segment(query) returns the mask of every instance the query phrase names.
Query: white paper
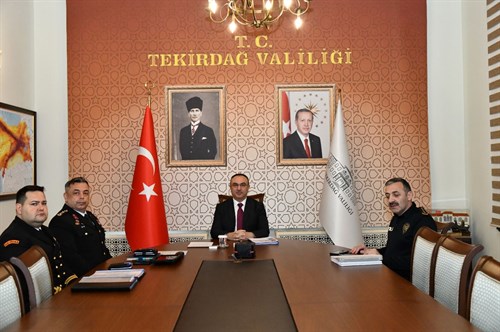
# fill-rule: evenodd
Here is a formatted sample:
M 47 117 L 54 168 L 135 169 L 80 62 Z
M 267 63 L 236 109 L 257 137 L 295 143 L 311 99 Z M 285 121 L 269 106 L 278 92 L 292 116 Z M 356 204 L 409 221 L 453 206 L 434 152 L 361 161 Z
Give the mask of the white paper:
M 188 246 L 188 248 L 207 248 L 213 245 L 213 242 L 190 242 Z

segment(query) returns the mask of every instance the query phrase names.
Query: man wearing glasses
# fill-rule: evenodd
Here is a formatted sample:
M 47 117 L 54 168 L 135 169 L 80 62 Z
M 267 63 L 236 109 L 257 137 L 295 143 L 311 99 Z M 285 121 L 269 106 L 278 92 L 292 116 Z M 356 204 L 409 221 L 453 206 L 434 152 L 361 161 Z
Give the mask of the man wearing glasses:
M 232 198 L 227 200 L 222 203 L 217 204 L 214 215 L 214 218 L 211 230 L 211 235 L 214 239 L 221 235 L 227 235 L 229 240 L 243 240 L 256 237 L 265 237 L 269 236 L 269 229 L 267 216 L 263 203 L 257 201 L 247 196 L 250 187 L 248 177 L 243 174 L 234 174 L 230 180 L 230 189 Z

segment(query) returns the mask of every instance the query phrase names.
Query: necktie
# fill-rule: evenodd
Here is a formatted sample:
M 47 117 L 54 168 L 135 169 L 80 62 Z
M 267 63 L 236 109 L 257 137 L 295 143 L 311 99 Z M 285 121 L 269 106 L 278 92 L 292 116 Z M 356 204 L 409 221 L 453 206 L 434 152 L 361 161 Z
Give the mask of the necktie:
M 307 158 L 311 158 L 311 153 L 308 142 L 308 141 L 307 137 L 305 140 L 304 138 L 304 142 L 306 154 Z
M 243 229 L 243 212 L 242 208 L 243 204 L 242 203 L 238 203 L 237 220 L 237 230 Z
M 191 134 L 194 135 L 195 131 L 196 131 L 196 127 L 194 126 L 192 126 Z

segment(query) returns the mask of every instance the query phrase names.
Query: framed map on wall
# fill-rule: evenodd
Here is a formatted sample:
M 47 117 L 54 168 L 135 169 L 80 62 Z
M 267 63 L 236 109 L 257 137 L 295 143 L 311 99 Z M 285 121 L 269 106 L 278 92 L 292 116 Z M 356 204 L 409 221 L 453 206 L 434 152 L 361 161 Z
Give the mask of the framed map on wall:
M 0 103 L 0 200 L 13 199 L 18 190 L 26 185 L 31 185 L 36 184 L 36 113 L 32 111 L 11 105 Z
M 225 87 L 201 87 L 166 87 L 166 98 L 168 125 L 167 166 L 226 166 L 225 106 Z
M 335 108 L 335 85 L 278 85 L 276 88 L 278 109 L 277 116 L 278 129 L 277 133 L 277 155 L 278 165 L 304 165 L 308 164 L 317 165 L 326 164 L 330 148 L 331 135 L 333 131 Z

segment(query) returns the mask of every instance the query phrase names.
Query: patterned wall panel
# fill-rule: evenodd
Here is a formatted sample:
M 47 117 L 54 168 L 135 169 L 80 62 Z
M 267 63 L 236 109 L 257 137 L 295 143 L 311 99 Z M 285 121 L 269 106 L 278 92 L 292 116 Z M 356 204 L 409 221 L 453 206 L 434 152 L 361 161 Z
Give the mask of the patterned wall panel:
M 153 0 L 134 1 L 130 0 L 67 0 L 68 41 L 69 147 L 70 175 L 85 175 L 90 181 L 93 189 L 92 208 L 109 231 L 122 231 L 147 97 L 143 85 L 148 80 L 159 85 L 153 92 L 152 106 L 168 224 L 170 230 L 205 230 L 210 227 L 218 193 L 228 193 L 228 179 L 234 172 L 243 172 L 251 176 L 251 192 L 266 192 L 265 204 L 272 228 L 319 228 L 319 205 L 326 166 L 277 166 L 276 153 L 277 118 L 278 106 L 275 93 L 275 85 L 334 84 L 342 90 L 346 132 L 363 228 L 387 226 L 390 215 L 382 200 L 383 182 L 392 176 L 408 177 L 414 189 L 418 203 L 430 208 L 429 156 L 427 130 L 426 6 L 425 0 L 313 0 L 311 13 L 306 14 L 304 28 L 296 32 L 291 17 L 284 19 L 279 27 L 266 31 L 235 33 L 247 37 L 247 43 L 241 48 L 224 26 L 212 23 L 207 19 L 206 0 L 177 1 Z M 165 86 L 197 86 L 224 85 L 226 89 L 226 117 L 227 167 L 167 167 L 166 154 L 168 143 Z M 147 54 L 186 54 L 213 53 L 235 56 L 244 52 L 249 62 L 243 65 L 175 66 L 151 66 Z M 276 53 L 280 60 L 260 64 L 258 52 Z M 321 60 L 302 64 L 297 58 L 308 51 Z M 258 35 L 266 35 L 267 47 L 259 48 L 254 43 Z M 323 52 L 329 56 L 337 50 L 344 58 L 334 57 L 334 61 L 321 61 Z M 296 58 L 295 64 L 284 64 L 284 52 Z

